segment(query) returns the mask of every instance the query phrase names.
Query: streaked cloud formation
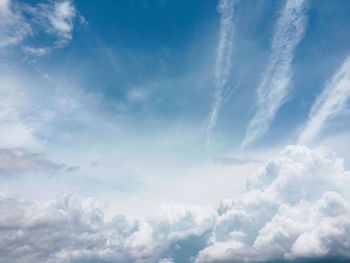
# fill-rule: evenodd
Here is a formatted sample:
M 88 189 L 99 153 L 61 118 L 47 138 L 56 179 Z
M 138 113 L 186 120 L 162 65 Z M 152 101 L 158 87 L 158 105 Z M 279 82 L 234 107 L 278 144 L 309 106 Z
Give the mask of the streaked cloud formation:
M 294 51 L 296 47 L 301 40 L 304 34 L 307 21 L 307 14 L 308 0 L 288 0 L 281 12 L 275 27 L 271 50 L 271 55 L 269 61 L 258 88 L 257 92 L 256 113 L 248 125 L 247 131 L 244 139 L 242 143 L 242 149 L 263 136 L 268 130 L 278 110 L 283 103 L 288 93 L 292 76 L 292 63 L 294 55 Z
M 209 123 L 207 129 L 207 143 L 210 143 L 211 138 L 214 127 L 215 128 L 220 110 L 222 106 L 223 100 L 224 91 L 229 79 L 232 66 L 232 57 L 233 45 L 237 15 L 236 13 L 239 0 L 220 0 L 218 7 L 220 15 L 220 25 L 219 40 L 217 49 L 216 58 L 214 77 L 214 100 L 209 119 Z
M 344 110 L 349 99 L 350 93 L 350 57 L 347 57 L 343 64 L 341 66 L 327 84 L 324 90 L 316 100 L 312 107 L 309 115 L 309 119 L 304 129 L 299 136 L 299 143 L 307 143 L 313 140 L 318 134 L 322 129 L 326 121 L 340 113 Z
M 110 1 L 106 4 L 69 0 L 0 0 L 0 180 L 0 263 L 133 263 L 308 262 L 350 260 L 350 181 L 349 160 L 338 157 L 335 151 L 350 156 L 346 143 L 350 138 L 343 130 L 349 127 L 346 114 L 328 123 L 334 124 L 321 141 L 333 150 L 319 146 L 285 145 L 284 141 L 294 141 L 286 135 L 306 124 L 298 142 L 305 143 L 312 142 L 332 117 L 344 112 L 350 93 L 350 56 L 340 65 L 334 65 L 349 55 L 350 43 L 346 28 L 350 27 L 349 1 L 341 0 L 336 2 L 297 0 L 280 1 L 230 0 L 202 1 Z M 242 147 L 247 147 L 268 132 L 268 141 L 240 153 L 242 133 L 247 132 Z M 293 99 L 282 108 L 294 79 Z M 203 123 L 209 116 L 206 138 L 202 138 Z M 79 30 L 87 23 L 81 13 L 89 20 L 89 30 Z M 251 105 L 256 106 L 255 116 L 250 120 Z M 310 26 L 301 45 L 308 19 Z M 277 111 L 281 114 L 271 129 Z M 207 100 L 214 94 L 212 106 Z M 305 120 L 313 103 L 309 120 Z
M 32 28 L 29 23 L 27 23 L 26 19 L 22 16 L 20 11 L 18 11 L 18 7 L 13 5 L 11 0 L 1 0 L 0 3 L 0 48 L 2 48 L 9 45 L 16 44 L 22 41 L 26 37 L 32 33 Z
M 133 220 L 121 215 L 115 217 L 109 222 L 105 222 L 102 208 L 92 200 L 79 201 L 68 196 L 46 203 L 32 203 L 22 200 L 4 196 L 0 198 L 1 215 L 0 224 L 3 233 L 0 237 L 2 251 L 0 259 L 5 262 L 53 262 L 57 263 L 82 262 L 206 262 L 254 262 L 302 259 L 326 259 L 330 257 L 337 259 L 350 258 L 350 202 L 343 197 L 341 188 L 349 177 L 349 172 L 344 170 L 343 160 L 324 148 L 311 149 L 301 146 L 287 146 L 280 156 L 267 163 L 264 169 L 248 182 L 246 191 L 242 196 L 232 200 L 223 200 L 216 212 L 209 207 L 174 205 L 165 206 L 153 216 L 144 220 Z
M 45 32 L 55 39 L 52 46 L 24 46 L 24 50 L 29 54 L 36 55 L 43 55 L 48 53 L 50 49 L 65 46 L 72 38 L 72 34 L 76 18 L 78 17 L 80 21 L 84 23 L 85 19 L 79 15 L 71 0 L 40 2 L 33 6 L 10 0 L 2 0 L 0 3 L 0 34 L 1 38 L 0 43 L 0 48 L 21 43 L 27 38 L 35 37 L 38 32 Z

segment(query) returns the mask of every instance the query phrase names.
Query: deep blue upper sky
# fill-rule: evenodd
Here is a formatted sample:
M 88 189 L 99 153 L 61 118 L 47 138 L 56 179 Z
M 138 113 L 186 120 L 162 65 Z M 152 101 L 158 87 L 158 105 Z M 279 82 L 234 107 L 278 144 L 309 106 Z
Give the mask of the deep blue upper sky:
M 86 1 L 75 1 L 76 8 L 85 19 L 87 24 L 75 27 L 72 41 L 66 46 L 38 59 L 35 63 L 51 76 L 58 76 L 64 82 L 76 82 L 85 90 L 103 96 L 103 101 L 99 107 L 104 113 L 116 116 L 122 114 L 119 105 L 123 104 L 131 125 L 136 125 L 144 128 L 146 132 L 154 127 L 160 126 L 195 125 L 201 135 L 205 127 L 212 102 L 214 67 L 219 34 L 219 17 L 215 1 L 103 1 L 98 4 Z M 286 102 L 279 110 L 264 140 L 258 140 L 255 146 L 275 145 L 281 142 L 290 141 L 307 118 L 310 108 L 316 97 L 350 50 L 350 43 L 347 29 L 350 22 L 348 1 L 338 1 L 336 6 L 329 1 L 310 1 L 305 35 L 294 51 L 292 87 Z M 235 38 L 233 42 L 232 67 L 228 87 L 236 89 L 226 100 L 220 113 L 215 131 L 216 140 L 233 149 L 238 147 L 243 138 L 248 123 L 255 109 L 255 93 L 271 52 L 271 44 L 275 22 L 283 5 L 280 1 L 259 2 L 253 1 L 243 1 L 239 7 Z M 131 103 L 128 97 L 129 91 L 136 89 L 146 93 L 147 101 L 137 100 Z M 27 43 L 41 43 L 40 34 L 37 38 L 28 38 Z M 33 67 L 24 63 L 23 67 Z

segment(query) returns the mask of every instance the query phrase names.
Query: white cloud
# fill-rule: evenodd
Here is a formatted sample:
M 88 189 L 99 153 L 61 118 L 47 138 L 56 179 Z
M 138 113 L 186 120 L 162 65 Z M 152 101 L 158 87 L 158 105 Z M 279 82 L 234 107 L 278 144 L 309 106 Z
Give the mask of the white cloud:
M 40 2 L 35 5 L 24 4 L 20 2 L 16 2 L 9 0 L 2 0 L 0 3 L 0 48 L 21 43 L 30 36 L 35 37 L 38 33 L 43 31 L 54 37 L 54 46 L 41 46 L 37 47 L 33 46 L 24 46 L 23 49 L 27 54 L 34 55 L 44 55 L 50 52 L 52 48 L 62 47 L 68 43 L 72 39 L 74 27 L 78 17 L 80 24 L 87 24 L 84 17 L 80 16 L 72 1 L 68 0 L 50 1 L 46 3 Z
M 344 175 L 343 160 L 339 158 L 333 153 L 321 148 L 312 150 L 302 146 L 289 146 L 282 152 L 282 156 L 269 162 L 259 174 L 247 183 L 247 192 L 241 197 L 234 200 L 222 201 L 218 211 L 220 215 L 218 219 L 209 245 L 198 254 L 197 262 L 255 262 L 278 261 L 309 258 L 316 259 L 329 256 L 343 257 L 348 258 L 350 249 L 349 243 L 350 219 L 350 211 L 349 202 L 344 200 L 338 189 L 339 181 Z
M 46 4 L 41 4 L 37 10 L 37 14 L 42 20 L 42 25 L 45 25 L 47 32 L 56 35 L 58 39 L 56 44 L 60 45 L 64 45 L 68 43 L 72 38 L 72 34 L 74 27 L 74 22 L 77 15 L 77 12 L 71 0 L 65 0 L 63 1 L 59 1 L 53 2 Z M 48 25 L 43 23 L 48 22 Z
M 257 110 L 254 117 L 250 122 L 244 139 L 242 143 L 243 148 L 247 146 L 264 135 L 268 130 L 278 110 L 283 103 L 288 93 L 292 76 L 291 64 L 293 59 L 294 50 L 303 37 L 306 25 L 307 0 L 289 0 L 285 5 L 276 24 L 272 45 L 272 53 L 257 92 Z
M 215 66 L 214 83 L 215 89 L 213 106 L 209 118 L 209 123 L 207 129 L 207 142 L 209 143 L 211 139 L 212 134 L 212 130 L 215 128 L 218 117 L 219 112 L 223 101 L 223 95 L 224 89 L 228 82 L 232 65 L 233 38 L 235 31 L 235 26 L 237 14 L 236 13 L 238 2 L 237 0 L 232 1 L 226 0 L 221 0 L 219 3 L 218 8 L 220 15 L 220 30 L 219 41 L 217 49 L 216 62 Z
M 343 160 L 324 148 L 311 149 L 301 146 L 288 146 L 279 157 L 272 160 L 247 184 L 247 190 L 242 196 L 232 200 L 223 200 L 215 213 L 211 208 L 197 206 L 169 205 L 163 207 L 150 218 L 141 220 L 132 220 L 120 215 L 107 222 L 103 218 L 103 209 L 90 199 L 80 202 L 69 196 L 63 197 L 48 203 L 36 203 L 4 196 L 0 196 L 0 260 L 8 263 L 47 262 L 81 262 L 205 262 L 255 262 L 309 259 L 323 259 L 329 256 L 336 258 L 350 258 L 350 205 L 337 187 L 348 172 L 343 169 Z
M 1 0 L 0 3 L 0 48 L 6 47 L 6 46 L 20 43 L 23 40 L 28 36 L 32 34 L 32 28 L 30 24 L 26 20 L 23 16 L 19 6 L 15 5 L 11 0 Z
M 335 116 L 341 112 L 345 107 L 350 95 L 350 57 L 347 58 L 328 83 L 323 91 L 317 99 L 313 105 L 311 111 L 309 115 L 309 119 L 304 129 L 299 136 L 299 143 L 307 143 L 313 140 L 322 129 L 326 121 L 330 118 Z
M 109 223 L 104 223 L 102 211 L 93 201 L 89 200 L 81 203 L 71 197 L 63 197 L 53 202 L 42 204 L 35 204 L 11 198 L 3 197 L 0 200 L 0 208 L 2 212 L 0 218 L 0 224 L 2 232 L 0 239 L 1 248 L 0 257 L 1 261 L 8 262 L 97 262 L 156 262 L 162 259 L 162 252 L 171 242 L 175 242 L 180 239 L 185 239 L 190 235 L 202 234 L 203 229 L 210 228 L 212 220 L 207 212 L 201 208 L 181 207 L 172 206 L 171 209 L 162 210 L 152 221 L 134 221 L 118 215 Z

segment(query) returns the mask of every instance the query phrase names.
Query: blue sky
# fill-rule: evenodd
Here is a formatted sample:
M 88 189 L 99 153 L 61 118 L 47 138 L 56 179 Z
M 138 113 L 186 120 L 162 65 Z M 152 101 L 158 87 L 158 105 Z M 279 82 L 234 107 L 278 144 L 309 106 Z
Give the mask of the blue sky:
M 153 255 L 149 262 L 173 262 L 161 258 L 183 262 L 207 262 L 203 258 L 218 260 L 215 253 L 233 245 L 213 230 L 205 228 L 206 224 L 225 224 L 202 216 L 202 210 L 220 205 L 218 209 L 234 209 L 232 204 L 220 203 L 222 199 L 238 198 L 243 192 L 256 196 L 246 184 L 250 177 L 258 174 L 256 184 L 272 190 L 274 198 L 280 194 L 269 180 L 281 171 L 304 174 L 305 170 L 320 175 L 320 194 L 334 189 L 332 179 L 322 177 L 325 171 L 342 178 L 350 164 L 349 140 L 350 54 L 350 2 L 346 0 L 329 1 L 323 0 L 254 1 L 250 0 L 195 0 L 191 1 L 149 0 L 105 1 L 62 0 L 40 1 L 0 0 L 0 159 L 1 193 L 5 196 L 27 199 L 40 204 L 68 194 L 82 200 L 93 198 L 103 204 L 103 211 L 108 220 L 118 214 L 145 219 L 165 204 L 181 204 L 180 214 L 187 210 L 206 230 L 197 236 L 198 247 L 176 254 L 172 246 Z M 281 194 L 278 200 L 297 209 L 316 209 L 320 203 L 339 198 L 326 194 L 316 200 L 298 192 L 298 206 Z M 303 258 L 305 252 L 298 249 L 298 242 L 284 254 L 283 259 Z M 288 185 L 293 193 L 296 186 L 315 182 L 310 178 Z M 248 199 L 241 200 L 247 214 L 254 216 Z M 323 148 L 328 148 L 344 158 L 339 160 Z M 249 256 L 266 260 L 264 255 L 249 252 Z M 224 243 L 208 245 L 209 239 Z M 153 220 L 150 224 L 153 230 L 159 226 Z M 182 245 L 193 239 L 180 239 Z M 316 162 L 323 170 L 313 169 Z M 306 199 L 310 206 L 302 208 Z M 300 156 L 306 160 L 300 165 Z

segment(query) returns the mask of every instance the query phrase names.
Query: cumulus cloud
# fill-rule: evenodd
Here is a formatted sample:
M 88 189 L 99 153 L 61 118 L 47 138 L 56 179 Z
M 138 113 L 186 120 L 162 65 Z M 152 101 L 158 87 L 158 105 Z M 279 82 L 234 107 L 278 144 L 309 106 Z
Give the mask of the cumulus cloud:
M 271 49 L 272 51 L 269 61 L 257 91 L 257 110 L 253 118 L 250 122 L 244 139 L 242 143 L 243 148 L 247 146 L 264 135 L 268 130 L 275 115 L 287 96 L 290 86 L 290 82 L 292 78 L 292 73 L 291 66 L 294 55 L 294 50 L 303 37 L 305 31 L 307 15 L 306 16 L 308 1 L 304 0 L 288 0 L 285 4 L 276 25 Z
M 247 182 L 247 192 L 239 199 L 222 201 L 218 211 L 219 215 L 210 241 L 207 247 L 200 252 L 196 262 L 264 262 L 300 259 L 317 259 L 335 256 L 341 258 L 348 258 L 350 249 L 349 243 L 350 219 L 349 201 L 344 200 L 338 189 L 340 181 L 344 176 L 343 160 L 339 158 L 333 153 L 321 148 L 312 150 L 302 146 L 288 146 L 279 157 L 269 162 L 260 173 Z
M 338 187 L 344 177 L 349 176 L 343 165 L 343 160 L 334 153 L 322 148 L 310 149 L 303 146 L 288 146 L 278 157 L 270 161 L 252 178 L 247 182 L 247 189 L 243 195 L 233 200 L 223 200 L 216 211 L 210 207 L 175 205 L 166 205 L 150 218 L 142 220 L 134 220 L 121 215 L 115 217 L 110 221 L 104 221 L 103 210 L 94 200 L 85 200 L 81 202 L 70 196 L 64 196 L 47 203 L 36 203 L 6 196 L 0 196 L 0 262 L 53 262 L 57 263 L 80 262 L 163 262 L 260 262 L 329 259 L 350 259 L 350 203 L 343 196 Z
M 347 58 L 328 83 L 326 87 L 314 103 L 312 107 L 309 115 L 309 119 L 304 129 L 299 136 L 299 143 L 307 143 L 314 139 L 317 135 L 322 129 L 326 121 L 330 118 L 335 116 L 341 112 L 345 107 L 350 95 L 350 57 Z
M 198 236 L 211 227 L 213 221 L 205 209 L 197 207 L 174 206 L 162 209 L 151 221 L 135 221 L 122 216 L 116 216 L 112 221 L 104 223 L 102 210 L 91 200 L 87 200 L 81 203 L 70 197 L 62 197 L 55 201 L 44 204 L 29 203 L 21 200 L 5 197 L 1 197 L 0 202 L 0 208 L 2 212 L 0 218 L 0 227 L 2 234 L 0 238 L 0 260 L 6 262 L 127 262 L 172 262 L 170 258 L 163 255 L 167 248 L 184 239 Z M 178 246 L 176 250 L 182 250 Z

